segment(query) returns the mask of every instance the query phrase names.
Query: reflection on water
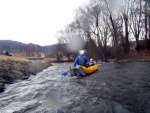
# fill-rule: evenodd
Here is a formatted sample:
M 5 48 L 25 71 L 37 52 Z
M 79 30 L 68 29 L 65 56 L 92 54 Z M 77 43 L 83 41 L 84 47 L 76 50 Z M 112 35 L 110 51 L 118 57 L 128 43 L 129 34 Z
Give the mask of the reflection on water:
M 70 65 L 72 67 L 72 63 L 57 63 L 50 67 L 44 70 L 35 76 L 32 76 L 28 79 L 23 81 L 19 81 L 14 84 L 8 85 L 7 84 L 5 92 L 0 94 L 0 113 L 131 113 L 149 113 L 150 99 L 150 67 L 149 63 L 139 62 L 132 62 L 128 63 L 100 63 L 99 70 L 98 72 L 92 75 L 85 77 L 81 79 L 76 79 L 76 77 L 71 77 L 69 76 L 63 77 L 59 75 L 64 71 L 68 71 Z

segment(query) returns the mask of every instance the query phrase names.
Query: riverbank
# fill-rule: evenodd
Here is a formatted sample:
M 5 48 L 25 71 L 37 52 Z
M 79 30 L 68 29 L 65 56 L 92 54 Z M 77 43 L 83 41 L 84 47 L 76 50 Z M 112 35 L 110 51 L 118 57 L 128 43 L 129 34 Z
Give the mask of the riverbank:
M 129 53 L 124 55 L 117 60 L 115 59 L 108 59 L 108 62 L 150 62 L 150 52 L 140 51 L 142 52 L 131 51 L 133 52 L 129 52 Z
M 30 75 L 34 75 L 46 68 L 50 66 L 51 64 L 51 62 L 57 62 L 56 59 L 50 59 L 50 58 L 38 60 L 29 60 L 25 58 L 21 57 L 17 57 L 9 56 L 0 55 L 0 92 L 4 90 L 4 84 L 7 83 L 13 83 L 15 80 L 20 79 L 27 79 Z M 130 62 L 134 61 L 139 62 L 150 62 L 150 53 L 140 52 L 139 53 L 135 52 L 132 52 L 124 56 L 118 60 L 117 61 L 114 59 L 108 59 L 108 62 Z M 65 59 L 64 60 L 60 62 L 70 62 Z M 100 59 L 99 62 L 102 62 Z M 71 62 L 73 62 L 72 60 Z
M 21 79 L 27 79 L 30 75 L 34 75 L 46 68 L 50 66 L 51 66 L 51 62 L 53 62 L 49 59 L 37 60 L 32 61 L 22 57 L 13 57 L 0 55 L 0 91 L 1 93 L 4 89 L 4 84 L 7 83 L 12 83 L 16 80 Z

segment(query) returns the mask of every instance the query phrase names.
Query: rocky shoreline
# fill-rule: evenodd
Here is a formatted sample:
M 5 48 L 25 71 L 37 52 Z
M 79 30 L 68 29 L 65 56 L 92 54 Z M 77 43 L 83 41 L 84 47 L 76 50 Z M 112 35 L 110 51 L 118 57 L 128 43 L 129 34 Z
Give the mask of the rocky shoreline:
M 32 60 L 34 61 L 26 60 L 17 60 L 11 59 L 1 60 L 0 58 L 0 92 L 4 91 L 5 85 L 6 84 L 8 83 L 9 84 L 13 83 L 15 80 L 22 79 L 26 79 L 31 75 L 35 75 L 39 72 L 40 72 L 44 69 L 52 65 L 51 64 L 51 63 L 47 61 L 41 60 Z

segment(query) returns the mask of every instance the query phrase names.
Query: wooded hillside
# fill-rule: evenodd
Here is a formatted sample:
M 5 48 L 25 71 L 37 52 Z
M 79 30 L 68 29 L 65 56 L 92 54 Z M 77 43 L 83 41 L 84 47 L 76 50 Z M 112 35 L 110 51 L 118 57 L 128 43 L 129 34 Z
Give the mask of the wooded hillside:
M 35 44 L 32 43 L 26 44 L 20 42 L 9 40 L 0 40 L 0 51 L 1 55 L 4 49 L 6 52 L 6 50 L 10 53 L 20 53 L 24 52 L 28 54 L 32 52 L 51 52 L 52 50 L 53 45 L 46 46 L 42 46 Z

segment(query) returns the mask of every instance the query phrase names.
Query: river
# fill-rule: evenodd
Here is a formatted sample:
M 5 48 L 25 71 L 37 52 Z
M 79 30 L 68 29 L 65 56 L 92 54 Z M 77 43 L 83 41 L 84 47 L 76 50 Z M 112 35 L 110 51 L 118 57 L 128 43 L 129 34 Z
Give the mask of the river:
M 21 81 L 21 80 L 15 82 L 14 84 L 6 85 L 6 88 L 4 92 L 0 93 L 0 113 L 150 113 L 150 62 L 138 62 L 116 63 L 111 62 L 109 63 L 104 63 L 100 62 L 99 65 L 99 70 L 95 73 L 86 77 L 79 79 L 75 77 L 67 76 L 64 77 L 60 75 L 63 71 L 68 71 L 70 65 L 71 67 L 73 63 L 55 63 L 51 66 L 34 76 L 29 77 L 29 79 Z

